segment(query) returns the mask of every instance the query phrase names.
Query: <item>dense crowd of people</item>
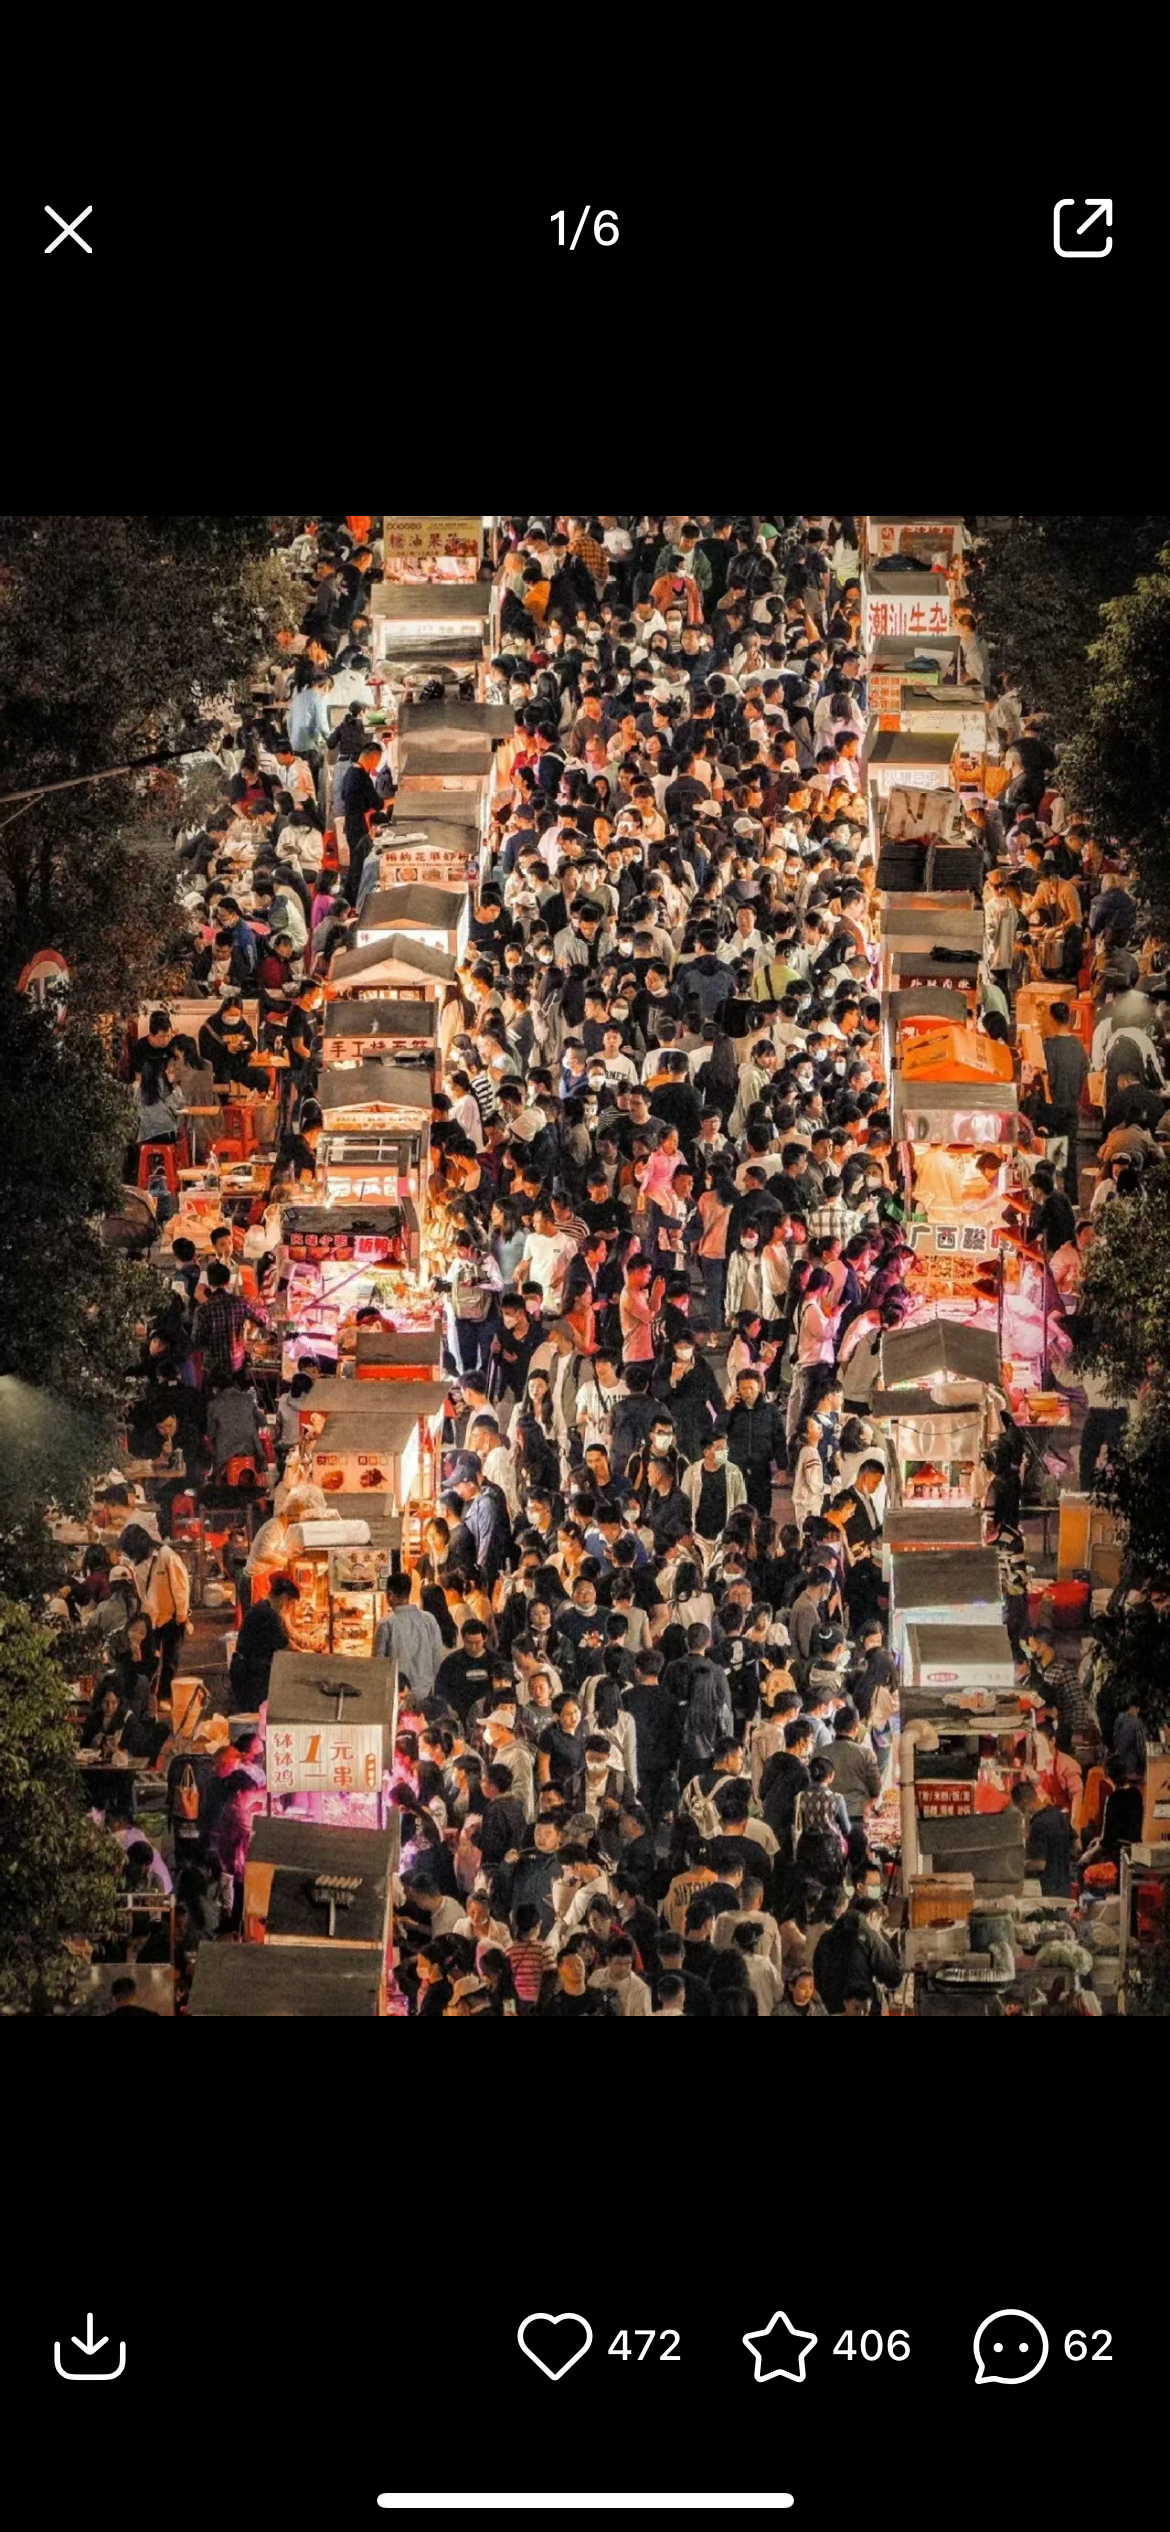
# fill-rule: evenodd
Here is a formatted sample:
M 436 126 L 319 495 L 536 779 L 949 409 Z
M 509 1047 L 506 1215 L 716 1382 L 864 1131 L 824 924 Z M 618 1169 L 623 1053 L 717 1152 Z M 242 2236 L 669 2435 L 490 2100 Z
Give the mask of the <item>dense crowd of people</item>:
M 1021 1117 L 1021 1190 L 1000 1194 L 998 1168 L 931 1149 L 912 1184 L 893 1140 L 879 996 L 875 871 L 860 762 L 868 703 L 853 519 L 575 518 L 509 524 L 495 683 L 517 723 L 463 960 L 443 1014 L 427 1205 L 452 1376 L 441 1500 L 412 1573 L 393 1580 L 379 1647 L 398 1656 L 401 1697 L 393 1797 L 402 1815 L 399 1984 L 418 2015 L 875 2015 L 903 1980 L 888 1910 L 898 1702 L 880 1554 L 889 1472 L 870 1409 L 884 1336 L 913 1314 L 919 1267 L 907 1230 L 929 1194 L 973 1205 L 1048 1264 L 1053 1355 L 1067 1358 L 1084 1255 L 1105 1204 L 1126 1197 L 1156 1145 L 1163 1107 L 1164 945 L 1147 934 L 1125 864 L 1066 813 L 1047 727 L 989 667 L 969 618 L 964 666 L 989 685 L 1008 784 L 967 822 L 985 862 L 981 1029 L 1015 1042 L 1014 991 L 1026 977 L 1069 978 Z M 112 1553 L 76 1584 L 70 1611 L 123 1594 L 93 1727 L 165 1743 L 156 1702 L 174 1670 L 187 1611 L 168 1509 L 183 1480 L 257 1484 L 274 1498 L 239 1581 L 244 1607 L 258 1562 L 278 1578 L 244 1615 L 232 1681 L 241 1712 L 260 1705 L 284 1628 L 288 1523 L 321 1508 L 296 1432 L 313 1364 L 279 1398 L 272 1468 L 248 1362 L 280 1285 L 279 1204 L 315 1176 L 322 1003 L 331 961 L 374 882 L 395 786 L 391 724 L 369 725 L 371 522 L 314 523 L 290 549 L 310 588 L 303 622 L 240 727 L 224 728 L 222 805 L 179 839 L 176 870 L 208 1016 L 192 1049 L 160 1009 L 129 1055 L 145 1147 L 180 1134 L 183 1066 L 197 1057 L 223 1086 L 280 1098 L 276 1179 L 240 1258 L 229 1234 L 175 1259 L 169 1302 L 148 1330 L 131 1431 L 155 1478 Z M 1108 1850 L 1136 1753 L 1100 1730 L 1090 1691 L 1028 1617 L 1022 1437 L 1007 1415 L 983 1476 L 985 1536 L 998 1543 L 1020 1674 L 1045 1679 L 1049 1743 L 1028 1819 L 1029 1856 L 1055 1891 L 1079 1854 Z M 241 1864 L 264 1777 L 260 1744 L 202 1767 L 192 1816 L 170 1811 L 192 1933 L 239 1921 Z M 1086 1217 L 1075 1210 L 1088 1087 L 1104 1107 L 1101 1174 Z M 1088 1483 L 1123 1414 L 1089 1389 L 1079 1475 Z M 1082 976 L 1098 1010 L 1091 1050 L 1073 1024 Z

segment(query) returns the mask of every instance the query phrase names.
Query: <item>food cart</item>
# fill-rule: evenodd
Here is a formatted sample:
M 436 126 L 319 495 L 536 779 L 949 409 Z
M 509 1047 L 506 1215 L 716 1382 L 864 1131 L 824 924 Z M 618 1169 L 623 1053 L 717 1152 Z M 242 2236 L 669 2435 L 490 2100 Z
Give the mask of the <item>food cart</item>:
M 883 1333 L 880 1351 L 881 1384 L 871 1403 L 871 1418 L 886 1427 L 894 1502 L 907 1505 L 972 1508 L 981 1454 L 999 1428 L 1003 1376 L 996 1333 L 940 1317 Z
M 374 998 L 355 1002 L 335 1001 L 326 1007 L 321 1059 L 326 1067 L 348 1067 L 374 1056 L 387 1056 L 397 1065 L 414 1065 L 435 1072 L 439 1062 L 435 1002 L 421 998 Z
M 317 1381 L 306 1403 L 311 1421 L 313 1478 L 328 1498 L 357 1498 L 374 1517 L 400 1516 L 407 1522 L 402 1544 L 411 1553 L 422 1521 L 436 1509 L 440 1487 L 447 1381 L 430 1379 L 396 1383 Z
M 384 1787 L 391 1766 L 397 1718 L 397 1669 L 392 1659 L 352 1659 L 322 1651 L 287 1651 L 276 1654 L 272 1663 L 266 1713 L 266 1774 L 269 1812 L 337 1826 L 382 1828 Z
M 432 1090 L 429 1076 L 415 1067 L 394 1065 L 384 1057 L 370 1057 L 353 1066 L 322 1071 L 318 1093 L 324 1121 L 322 1139 L 348 1135 L 405 1136 L 418 1143 L 417 1169 L 425 1175 L 428 1157 Z M 417 1202 L 416 1185 L 411 1194 Z
M 508 704 L 445 696 L 441 702 L 404 702 L 399 713 L 400 763 L 399 801 L 405 813 L 419 790 L 436 781 L 442 789 L 459 791 L 469 781 L 474 792 L 476 825 L 481 826 L 509 772 L 515 752 L 516 724 L 514 711 Z
M 339 1355 L 352 1346 L 357 1311 L 376 1306 L 390 1317 L 399 1309 L 406 1317 L 419 1300 L 417 1280 L 420 1253 L 418 1219 L 415 1205 L 409 1200 L 379 1205 L 291 1203 L 282 1210 L 281 1239 L 288 1272 L 283 1298 L 286 1316 L 281 1375 L 290 1379 L 303 1356 Z
M 412 797 L 431 788 L 456 795 L 465 815 L 470 813 L 477 824 L 482 824 L 484 807 L 490 791 L 493 760 L 491 742 L 485 737 L 466 738 L 458 747 L 432 737 L 412 737 L 402 740 L 399 750 L 399 776 L 396 800 L 401 812 L 409 812 Z
M 386 1829 L 326 1827 L 293 1818 L 259 1818 L 254 1825 L 244 1868 L 244 1942 L 323 1949 L 332 1953 L 370 1953 L 390 1970 L 393 1885 L 399 1854 L 399 1817 L 392 1811 Z
M 400 1522 L 371 1515 L 372 1496 L 333 1499 L 330 1518 L 291 1525 L 286 1566 L 300 1597 L 287 1609 L 285 1621 L 291 1648 L 302 1653 L 329 1652 L 351 1660 L 372 1657 L 377 1627 L 387 1614 L 386 1585 L 393 1555 L 400 1545 Z M 253 1600 L 267 1596 L 273 1575 L 264 1569 L 253 1578 Z
M 336 1000 L 374 1000 L 401 993 L 429 1001 L 435 1008 L 435 1025 L 440 1054 L 444 1059 L 452 1038 L 463 1025 L 463 1007 L 456 983 L 457 961 L 452 953 L 431 949 L 414 935 L 399 932 L 364 949 L 338 950 L 332 954 L 326 987 L 327 1010 Z
M 442 1315 L 433 1315 L 434 1306 L 428 1302 L 421 1305 L 432 1311 L 431 1323 L 424 1327 L 395 1329 L 393 1334 L 383 1334 L 363 1328 L 357 1331 L 355 1345 L 355 1370 L 358 1383 L 401 1382 L 443 1378 L 444 1329 Z
M 475 698 L 483 696 L 486 653 L 496 650 L 495 628 L 498 623 L 498 598 L 492 582 L 473 581 L 452 585 L 402 585 L 383 579 L 371 591 L 372 637 L 375 658 L 386 664 L 392 683 L 433 676 L 446 667 L 472 687 Z
M 384 1965 L 374 1952 L 332 1946 L 204 1943 L 199 1947 L 188 2009 L 190 2016 L 230 2018 L 377 2018 L 386 2012 Z
M 940 705 L 955 698 L 955 711 L 969 711 L 983 705 L 983 686 L 969 685 L 962 674 L 962 644 L 957 633 L 927 633 L 914 639 L 907 633 L 888 633 L 873 645 L 866 677 L 866 696 L 872 716 L 885 729 L 902 729 L 902 690 L 914 685 L 914 694 L 932 694 Z
M 432 949 L 447 952 L 459 962 L 466 952 L 470 927 L 470 895 L 468 889 L 444 889 L 421 883 L 399 882 L 392 886 L 374 891 L 367 900 L 358 919 L 356 945 L 359 950 L 397 935 L 411 935 Z
M 405 1135 L 400 1132 L 372 1130 L 360 1132 L 339 1129 L 322 1133 L 318 1149 L 318 1172 L 328 1208 L 345 1202 L 364 1205 L 409 1204 L 417 1214 L 422 1177 L 423 1131 Z
M 900 1710 L 903 1721 L 910 1720 L 919 1709 L 913 1692 L 922 1692 L 922 1710 L 938 1702 L 940 1693 L 988 1688 L 1011 1696 L 1016 1692 L 1014 1658 L 1010 1637 L 1003 1625 L 973 1626 L 960 1633 L 954 1627 L 925 1621 L 908 1625 L 906 1632 L 906 1657 L 900 1694 Z
M 905 1672 L 906 1628 L 913 1623 L 968 1628 L 975 1626 L 1003 1627 L 1003 1608 L 998 1554 L 992 1549 L 948 1551 L 940 1548 L 933 1556 L 911 1549 L 890 1555 L 890 1648 Z
M 938 983 L 943 977 L 961 984 L 975 981 L 984 945 L 985 924 L 981 907 L 957 902 L 954 896 L 943 894 L 935 900 L 916 891 L 906 903 L 894 896 L 883 910 L 881 929 L 882 991 L 888 991 L 920 983 Z

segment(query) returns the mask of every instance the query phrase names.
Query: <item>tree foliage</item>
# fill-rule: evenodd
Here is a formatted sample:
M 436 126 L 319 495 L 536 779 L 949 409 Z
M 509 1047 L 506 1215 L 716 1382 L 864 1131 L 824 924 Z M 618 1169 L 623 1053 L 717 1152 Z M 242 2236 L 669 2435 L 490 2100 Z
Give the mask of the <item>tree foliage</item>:
M 1100 607 L 1130 591 L 1139 574 L 1150 570 L 1170 535 L 1170 515 L 1081 515 L 1033 514 L 1017 517 L 1011 530 L 991 537 L 975 558 L 971 581 L 981 628 L 993 647 L 993 665 L 1018 680 L 1027 705 L 1050 711 L 1062 738 L 1078 730 L 1087 704 L 1092 672 L 1087 653 L 1100 631 Z
M 268 521 L 259 515 L 209 516 L 0 516 L 0 792 L 4 795 L 100 773 L 179 743 L 216 697 L 233 690 L 292 618 L 292 584 L 269 549 Z M 27 807 L 0 811 L 0 974 L 14 974 L 36 948 L 59 947 L 77 970 L 79 1008 L 99 1009 L 99 990 L 112 997 L 147 989 L 173 921 L 166 862 L 159 857 L 154 777 L 142 776 L 52 792 Z
M 1136 1194 L 1106 1205 L 1084 1263 L 1076 1328 L 1075 1360 L 1108 1380 L 1111 1393 L 1118 1403 L 1134 1397 L 1151 1376 L 1158 1388 L 1170 1388 L 1170 1169 L 1161 1166 L 1147 1174 Z
M 83 1785 L 76 1757 L 76 1736 L 69 1718 L 69 1692 L 50 1631 L 12 1603 L 0 1600 L 0 2006 L 41 2012 L 72 1999 L 78 1963 L 67 1945 L 102 1942 L 112 1934 L 123 1859 L 114 1837 L 86 1818 Z
M 111 1076 L 99 1039 L 72 1024 L 62 1031 L 12 993 L 0 991 L 0 1586 L 17 1597 L 50 1588 L 61 1563 L 45 1528 L 50 1509 L 84 1510 L 92 1474 L 109 1460 L 137 1350 L 136 1325 L 157 1296 L 156 1278 L 103 1245 L 99 1219 L 120 1202 L 123 1149 L 132 1132 L 132 1102 Z
M 1082 721 L 1062 760 L 1062 775 L 1075 802 L 1100 832 L 1136 846 L 1143 891 L 1161 920 L 1170 919 L 1170 791 L 1166 782 L 1170 755 L 1170 547 L 1159 556 L 1157 569 L 1140 577 L 1133 589 L 1104 608 L 1101 636 L 1090 649 L 1092 684 Z

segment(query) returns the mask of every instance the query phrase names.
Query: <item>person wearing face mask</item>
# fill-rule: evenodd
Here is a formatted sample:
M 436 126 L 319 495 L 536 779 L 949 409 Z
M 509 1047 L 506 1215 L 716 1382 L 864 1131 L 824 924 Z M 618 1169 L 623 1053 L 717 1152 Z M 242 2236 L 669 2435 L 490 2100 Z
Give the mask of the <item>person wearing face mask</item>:
M 726 1435 L 711 1432 L 704 1440 L 700 1455 L 683 1471 L 681 1489 L 692 1509 L 692 1526 L 695 1534 L 709 1554 L 716 1545 L 732 1513 L 746 1502 L 746 1484 L 741 1470 L 729 1461 Z
M 715 1422 L 722 1418 L 723 1402 L 708 1360 L 698 1353 L 690 1333 L 675 1340 L 671 1347 L 669 1361 L 656 1370 L 651 1385 L 651 1396 L 669 1407 L 679 1454 L 686 1464 L 697 1460 Z
M 763 1314 L 763 1295 L 760 1257 L 761 1235 L 759 1225 L 748 1219 L 741 1230 L 738 1243 L 728 1260 L 725 1293 L 725 1310 L 729 1321 L 745 1310 Z

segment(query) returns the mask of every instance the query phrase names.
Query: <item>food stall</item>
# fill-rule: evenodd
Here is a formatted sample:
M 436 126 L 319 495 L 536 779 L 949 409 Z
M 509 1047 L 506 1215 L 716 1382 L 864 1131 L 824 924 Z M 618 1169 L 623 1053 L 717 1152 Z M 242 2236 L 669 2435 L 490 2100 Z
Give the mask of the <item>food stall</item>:
M 425 946 L 451 954 L 458 962 L 465 955 L 470 931 L 470 895 L 468 889 L 443 889 L 424 883 L 401 882 L 372 892 L 357 921 L 356 947 L 360 950 L 399 934 L 418 938 Z
M 491 744 L 486 738 L 475 739 L 457 748 L 430 740 L 411 739 L 401 743 L 396 801 L 400 815 L 409 813 L 414 796 L 437 789 L 454 797 L 464 815 L 470 815 L 478 826 L 483 824 L 490 794 L 493 762 Z
M 397 1669 L 392 1659 L 352 1659 L 321 1651 L 285 1651 L 273 1656 L 266 1713 L 265 1759 L 269 1812 L 337 1826 L 382 1828 L 384 1788 L 392 1760 L 397 1717 Z
M 902 1157 L 908 1194 L 913 1186 L 915 1208 L 927 1221 L 955 1228 L 997 1227 L 1003 1216 L 1002 1174 L 1015 1148 L 1017 1136 L 1017 1091 L 1009 1082 L 947 1082 L 907 1079 L 901 1071 L 894 1073 L 891 1086 L 891 1112 L 893 1140 L 903 1147 Z M 971 1165 L 972 1155 L 991 1152 L 1000 1158 L 1000 1178 L 986 1186 Z M 947 1167 L 929 1157 L 941 1153 L 954 1163 Z
M 981 685 L 963 679 L 962 646 L 957 632 L 921 637 L 887 636 L 877 640 L 869 657 L 866 691 L 869 714 L 881 727 L 902 728 L 903 699 L 909 689 L 918 697 L 932 696 L 937 710 L 949 706 L 953 715 L 982 714 L 985 700 Z
M 345 1136 L 405 1137 L 413 1147 L 411 1198 L 416 1203 L 428 1160 L 432 1089 L 429 1075 L 416 1067 L 394 1065 L 383 1057 L 370 1057 L 353 1066 L 322 1070 L 318 1094 L 323 1116 L 322 1145 Z M 319 1158 L 319 1174 L 325 1178 L 328 1193 L 334 1193 L 330 1181 L 330 1153 Z
M 469 780 L 476 799 L 476 823 L 481 826 L 508 775 L 515 754 L 516 716 L 509 704 L 445 696 L 441 702 L 404 701 L 399 714 L 400 753 L 399 770 L 400 818 L 420 789 L 436 781 L 441 789 L 459 791 Z
M 304 1356 L 330 1355 L 335 1360 L 352 1345 L 356 1313 L 375 1306 L 390 1317 L 400 1309 L 406 1318 L 421 1300 L 417 1285 L 420 1249 L 417 1210 L 409 1200 L 379 1205 L 294 1203 L 283 1208 L 280 1237 L 288 1272 L 283 1298 L 286 1317 L 281 1376 L 290 1379 Z
M 933 1556 L 914 1549 L 894 1552 L 890 1559 L 890 1649 L 904 1669 L 906 1660 L 906 1626 L 928 1623 L 951 1627 L 1003 1626 L 1003 1608 L 998 1554 L 992 1549 L 950 1551 L 940 1548 Z
M 431 949 L 415 935 L 399 932 L 364 949 L 337 950 L 332 955 L 326 986 L 326 1007 L 338 1000 L 376 1000 L 401 993 L 429 1001 L 435 1006 L 438 1042 L 442 1053 L 463 1022 L 463 1008 L 456 982 L 457 961 L 452 953 Z
M 497 649 L 498 599 L 493 583 L 475 580 L 456 584 L 407 585 L 383 579 L 371 591 L 372 639 L 375 660 L 385 664 L 392 685 L 421 677 L 429 679 L 444 668 L 454 670 L 479 699 L 483 695 L 486 656 Z
M 388 1519 L 393 1514 L 407 1519 L 402 1544 L 412 1554 L 421 1522 L 436 1509 L 440 1489 L 447 1381 L 428 1379 L 395 1383 L 318 1381 L 306 1402 L 311 1420 L 313 1479 L 330 1499 L 356 1498 L 370 1518 Z
M 916 983 L 937 983 L 943 976 L 960 984 L 975 981 L 984 946 L 985 924 L 981 906 L 960 903 L 943 893 L 936 900 L 917 892 L 905 902 L 893 897 L 883 910 L 881 927 L 882 991 L 896 990 Z
M 287 1610 L 285 1620 L 291 1648 L 302 1653 L 329 1652 L 350 1660 L 371 1658 L 378 1626 L 387 1614 L 386 1585 L 392 1557 L 400 1545 L 400 1522 L 371 1515 L 372 1496 L 335 1497 L 336 1516 L 290 1526 L 287 1568 L 301 1597 Z M 271 1586 L 271 1574 L 262 1571 L 255 1579 L 253 1599 L 264 1597 Z
M 888 1077 L 896 1067 L 902 1041 L 931 1029 L 935 1024 L 970 1020 L 974 1009 L 975 995 L 964 981 L 952 987 L 938 985 L 891 991 L 886 997 L 883 1013 L 884 1068 Z
M 971 1689 L 990 1688 L 1009 1696 L 1015 1693 L 1014 1653 L 1004 1625 L 973 1626 L 959 1633 L 951 1626 L 926 1621 L 910 1624 L 906 1631 L 906 1653 L 899 1703 L 903 1722 L 938 1703 L 941 1691 L 959 1693 Z
M 884 1431 L 891 1476 L 891 1497 L 896 1504 L 923 1509 L 930 1506 L 972 1509 L 982 1453 L 999 1428 L 1002 1373 L 996 1333 L 939 1317 L 920 1324 L 885 1332 L 880 1349 L 881 1385 L 871 1400 L 870 1416 Z
M 429 1325 L 412 1328 L 398 1327 L 389 1335 L 365 1328 L 357 1329 L 355 1345 L 355 1369 L 357 1382 L 398 1382 L 443 1378 L 444 1327 L 441 1311 L 436 1315 L 433 1304 L 428 1301 L 420 1305 L 433 1313 Z
M 326 1827 L 290 1817 L 258 1818 L 254 1825 L 245 1866 L 243 1919 L 245 1943 L 321 1948 L 333 1953 L 369 1953 L 390 1968 L 393 1886 L 399 1851 L 399 1816 L 392 1810 L 385 1829 Z
M 374 1952 L 332 1946 L 204 1943 L 199 1946 L 188 2009 L 189 2015 L 200 2018 L 376 2018 L 386 2013 L 384 1964 Z
M 413 1210 L 413 1257 L 418 1264 L 418 1222 L 431 1146 L 431 1074 L 404 1063 L 387 1063 L 384 1056 L 370 1056 L 366 1062 L 323 1072 L 318 1094 L 325 1120 L 317 1150 L 317 1176 L 330 1209 L 339 1203 L 397 1203 Z
M 397 1065 L 414 1065 L 434 1073 L 440 1063 L 436 1035 L 436 1007 L 427 999 L 375 998 L 352 1002 L 337 1000 L 326 1007 L 321 1059 L 326 1067 L 349 1067 L 373 1056 L 387 1056 Z

